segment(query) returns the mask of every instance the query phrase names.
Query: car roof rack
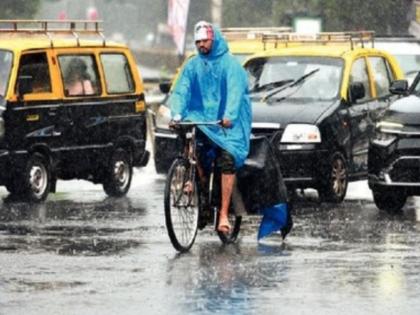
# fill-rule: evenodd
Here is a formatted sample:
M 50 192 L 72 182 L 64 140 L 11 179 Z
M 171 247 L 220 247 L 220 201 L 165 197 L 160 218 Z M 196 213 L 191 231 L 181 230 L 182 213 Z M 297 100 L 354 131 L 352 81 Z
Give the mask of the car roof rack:
M 288 32 L 292 32 L 292 27 L 282 26 L 280 27 L 241 27 L 221 28 L 221 31 L 224 37 L 228 40 L 247 40 L 262 39 L 264 35 L 271 35 L 280 34 Z
M 323 32 L 311 34 L 297 33 L 269 34 L 263 35 L 263 39 L 264 45 L 269 42 L 274 42 L 277 49 L 277 43 L 282 43 L 287 47 L 289 43 L 302 43 L 317 44 L 340 43 L 350 43 L 352 51 L 356 44 L 360 44 L 363 49 L 366 44 L 370 44 L 373 49 L 374 43 L 375 31 L 353 31 L 351 32 Z
M 102 45 L 106 47 L 106 40 L 103 34 L 102 21 L 78 20 L 0 20 L 0 34 L 3 33 L 42 34 L 49 38 L 51 47 L 54 47 L 54 39 L 52 34 L 60 35 L 69 34 L 75 38 L 78 46 L 80 47 L 80 36 L 87 35 L 97 36 L 102 41 Z
M 377 35 L 375 36 L 375 40 L 378 42 L 400 42 L 415 43 L 419 43 L 420 41 L 420 39 L 411 34 L 393 35 L 392 34 L 390 35 L 384 34 L 386 35 Z

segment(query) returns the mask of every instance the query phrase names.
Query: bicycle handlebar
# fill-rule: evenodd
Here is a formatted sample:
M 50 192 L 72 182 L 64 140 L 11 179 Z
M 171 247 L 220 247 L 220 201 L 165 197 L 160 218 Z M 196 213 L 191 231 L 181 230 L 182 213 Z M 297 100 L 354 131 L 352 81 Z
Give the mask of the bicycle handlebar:
M 220 125 L 222 124 L 222 120 L 217 120 L 215 121 L 206 121 L 208 122 L 202 121 L 194 122 L 190 121 L 187 121 L 173 122 L 174 125 L 181 126 L 190 126 L 207 125 Z

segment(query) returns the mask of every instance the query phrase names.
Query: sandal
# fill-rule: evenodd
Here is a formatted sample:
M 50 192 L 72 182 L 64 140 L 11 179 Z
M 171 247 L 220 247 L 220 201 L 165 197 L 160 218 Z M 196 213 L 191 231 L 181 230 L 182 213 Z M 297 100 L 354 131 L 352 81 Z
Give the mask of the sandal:
M 231 231 L 231 227 L 229 222 L 227 218 L 220 219 L 219 217 L 219 221 L 217 229 L 220 232 L 225 233 L 229 233 Z

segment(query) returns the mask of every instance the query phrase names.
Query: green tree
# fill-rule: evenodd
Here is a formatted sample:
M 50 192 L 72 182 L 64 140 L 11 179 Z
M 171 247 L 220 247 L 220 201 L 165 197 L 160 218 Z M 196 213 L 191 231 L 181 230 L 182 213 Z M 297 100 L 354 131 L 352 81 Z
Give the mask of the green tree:
M 25 0 L 1 0 L 2 9 L 0 12 L 0 19 L 29 19 L 34 16 L 38 9 L 40 4 L 40 0 L 33 0 L 29 1 Z
M 355 0 L 264 0 L 257 1 L 236 0 L 224 0 L 223 9 L 223 26 L 292 26 L 293 18 L 297 16 L 321 17 L 323 21 L 323 31 L 373 30 L 380 34 L 396 34 L 407 33 L 409 24 L 409 16 L 412 9 L 413 0 L 385 0 L 377 1 Z
M 407 33 L 408 27 L 410 22 L 408 18 L 412 5 L 412 0 L 400 0 L 397 5 L 395 0 L 370 1 L 360 0 L 343 0 L 339 2 L 328 0 L 320 0 L 321 14 L 325 21 L 324 28 L 326 31 L 341 30 L 373 30 L 379 34 L 396 34 Z
M 271 10 L 273 1 L 271 0 L 248 1 L 238 0 L 224 0 L 223 5 L 223 13 L 222 19 L 223 23 L 222 27 L 235 27 L 258 26 L 269 26 L 273 25 L 272 16 Z

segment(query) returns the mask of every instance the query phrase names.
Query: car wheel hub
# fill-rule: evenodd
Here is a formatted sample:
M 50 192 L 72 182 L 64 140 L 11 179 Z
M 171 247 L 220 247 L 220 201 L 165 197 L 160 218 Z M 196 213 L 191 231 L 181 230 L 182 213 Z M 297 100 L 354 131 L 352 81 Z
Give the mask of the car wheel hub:
M 30 171 L 29 183 L 30 183 L 31 190 L 38 196 L 43 194 L 46 188 L 47 184 L 47 173 L 44 167 L 42 166 L 36 165 L 38 166 L 33 166 Z
M 344 194 L 347 182 L 347 175 L 345 167 L 343 162 L 341 159 L 337 159 L 333 164 L 332 175 L 333 190 L 337 196 L 340 196 Z
M 123 187 L 126 185 L 127 185 L 129 177 L 129 169 L 127 164 L 123 161 L 119 161 L 115 163 L 114 170 L 114 176 L 115 180 L 119 183 L 119 185 Z

